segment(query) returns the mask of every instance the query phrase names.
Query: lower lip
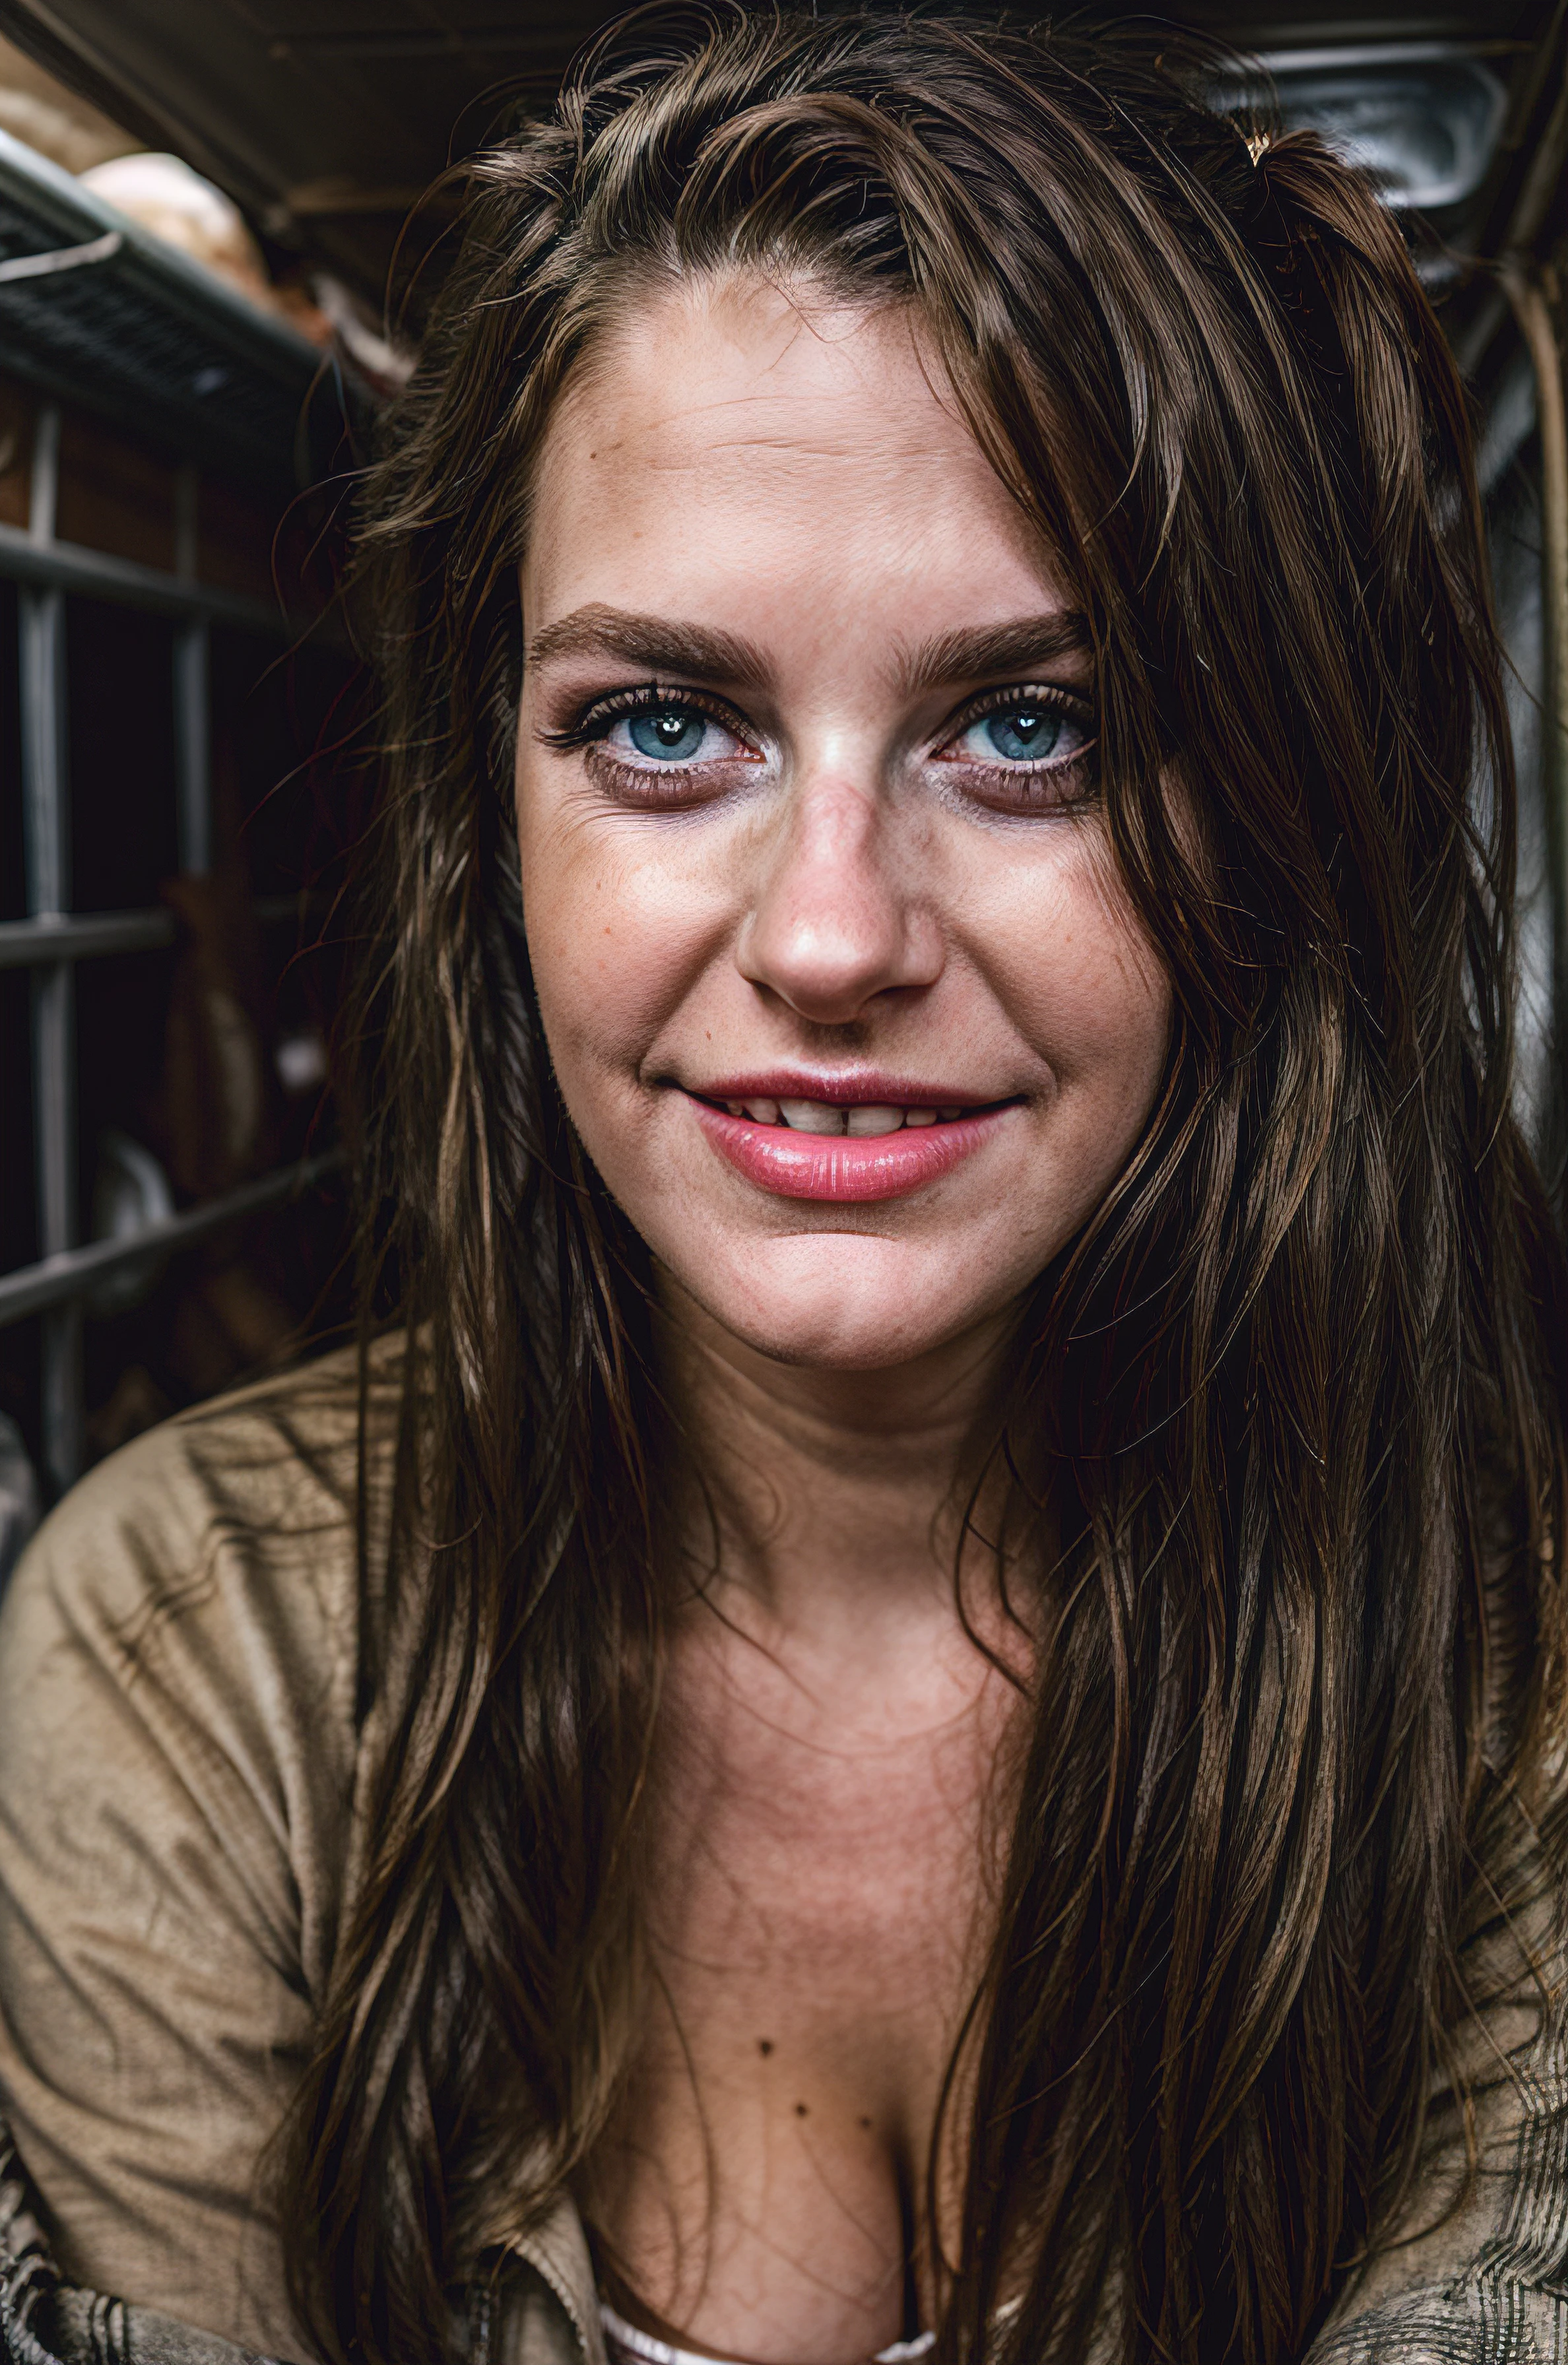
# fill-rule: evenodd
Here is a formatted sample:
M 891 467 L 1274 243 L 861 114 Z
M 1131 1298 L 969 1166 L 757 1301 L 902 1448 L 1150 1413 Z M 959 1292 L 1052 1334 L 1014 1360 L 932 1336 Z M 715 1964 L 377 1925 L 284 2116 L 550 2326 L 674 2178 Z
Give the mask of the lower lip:
M 867 1203 L 900 1197 L 946 1174 L 985 1143 L 1006 1111 L 994 1107 L 956 1120 L 878 1137 L 819 1136 L 736 1117 L 693 1096 L 691 1104 L 709 1140 L 736 1171 L 756 1186 L 788 1198 L 836 1203 Z

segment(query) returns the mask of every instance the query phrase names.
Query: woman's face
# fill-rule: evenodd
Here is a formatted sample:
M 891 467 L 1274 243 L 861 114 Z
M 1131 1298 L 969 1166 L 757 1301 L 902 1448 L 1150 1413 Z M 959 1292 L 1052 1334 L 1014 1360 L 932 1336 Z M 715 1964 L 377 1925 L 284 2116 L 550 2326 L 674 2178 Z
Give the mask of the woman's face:
M 984 1330 L 1083 1224 L 1126 1162 L 1148 1118 L 1168 1041 L 1169 989 L 1117 880 L 1094 793 L 1092 680 L 1082 631 L 1036 542 L 946 400 L 906 314 L 816 308 L 751 282 L 668 291 L 631 312 L 561 399 L 541 454 L 522 594 L 527 652 L 516 770 L 522 889 L 532 974 L 560 1091 L 589 1157 L 668 1276 L 730 1332 L 778 1360 L 843 1368 L 889 1367 Z

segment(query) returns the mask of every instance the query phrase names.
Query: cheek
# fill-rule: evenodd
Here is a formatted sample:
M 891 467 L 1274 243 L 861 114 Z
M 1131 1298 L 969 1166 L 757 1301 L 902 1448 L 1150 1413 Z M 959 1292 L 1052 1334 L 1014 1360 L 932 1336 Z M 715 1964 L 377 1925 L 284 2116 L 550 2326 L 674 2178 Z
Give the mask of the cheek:
M 1098 832 L 1086 824 L 1037 862 L 1021 862 L 994 883 L 984 942 L 977 957 L 1021 1036 L 1045 1058 L 1056 1082 L 1058 1118 L 1075 1119 L 1086 1129 L 1086 1149 L 1101 1145 L 1113 1167 L 1129 1151 L 1151 1107 L 1166 1059 L 1172 1019 L 1170 982 L 1137 919 Z
M 633 1079 L 644 1053 L 693 988 L 727 922 L 702 865 L 663 859 L 635 828 L 542 809 L 521 782 L 519 843 L 525 927 L 537 999 L 557 1078 L 574 1116 L 581 1123 L 587 1112 L 573 1104 L 580 1097 Z

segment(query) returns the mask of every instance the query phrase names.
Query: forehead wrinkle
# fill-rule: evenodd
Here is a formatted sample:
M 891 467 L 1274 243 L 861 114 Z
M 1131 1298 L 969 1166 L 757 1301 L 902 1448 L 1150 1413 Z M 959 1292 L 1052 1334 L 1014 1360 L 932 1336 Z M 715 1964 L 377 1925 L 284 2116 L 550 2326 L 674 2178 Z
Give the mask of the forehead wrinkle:
M 660 470 L 687 472 L 708 465 L 724 454 L 734 454 L 749 461 L 760 454 L 773 454 L 787 463 L 806 460 L 852 464 L 868 477 L 892 475 L 914 458 L 927 456 L 926 448 L 911 441 L 899 447 L 885 442 L 880 448 L 868 453 L 864 443 L 847 432 L 841 441 L 813 440 L 793 429 L 771 432 L 734 432 L 693 438 L 689 448 L 640 457 L 638 463 Z
M 726 397 L 665 411 L 650 420 L 633 420 L 630 434 L 622 428 L 610 439 L 610 448 L 633 465 L 683 468 L 705 465 L 727 451 L 742 454 L 776 454 L 786 462 L 803 459 L 851 464 L 869 474 L 904 467 L 913 460 L 947 458 L 946 439 L 927 422 L 894 421 L 879 415 L 873 427 L 864 411 L 847 415 L 841 397 L 786 397 L 770 392 Z
M 636 401 L 620 400 L 601 429 L 601 449 L 625 462 L 664 469 L 703 464 L 728 449 L 742 454 L 776 452 L 782 457 L 850 462 L 868 470 L 906 465 L 912 460 L 949 457 L 955 421 L 933 398 L 928 417 L 891 417 L 877 388 L 861 375 L 850 401 L 840 386 L 770 386 L 765 382 L 701 396 L 666 407 L 638 387 Z M 567 393 L 561 407 L 581 412 L 605 395 L 601 381 Z M 958 439 L 966 452 L 980 456 L 967 428 L 958 427 Z

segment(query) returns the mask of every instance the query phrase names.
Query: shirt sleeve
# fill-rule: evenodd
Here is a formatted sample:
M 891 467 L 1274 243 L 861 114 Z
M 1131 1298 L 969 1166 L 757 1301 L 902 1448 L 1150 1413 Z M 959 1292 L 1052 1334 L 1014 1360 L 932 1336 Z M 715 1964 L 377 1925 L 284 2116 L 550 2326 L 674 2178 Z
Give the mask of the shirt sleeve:
M 255 1412 L 174 1423 L 102 1466 L 68 1497 L 22 1559 L 0 1613 L 0 2100 L 66 2278 L 283 2357 L 308 2353 L 288 2310 L 266 2158 L 309 2045 L 314 2008 L 330 1956 L 354 1771 L 349 1491 Z
M 1435 2095 L 1420 2166 L 1403 2210 L 1306 2354 L 1305 2365 L 1495 2365 L 1568 2357 L 1568 1988 L 1564 1984 L 1563 1907 L 1550 1872 L 1528 1851 L 1512 1871 L 1517 1905 L 1472 1943 L 1463 1965 L 1478 2013 L 1456 2030 L 1456 2046 L 1470 2097 L 1475 2157 L 1471 2162 L 1462 2113 L 1447 2089 Z

